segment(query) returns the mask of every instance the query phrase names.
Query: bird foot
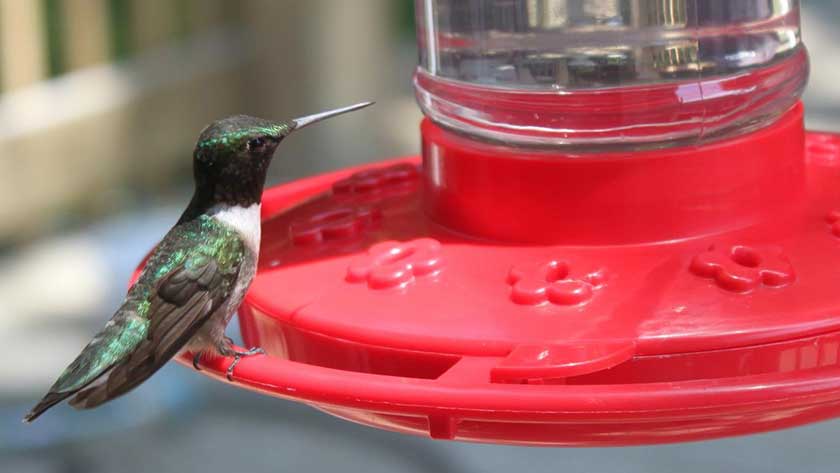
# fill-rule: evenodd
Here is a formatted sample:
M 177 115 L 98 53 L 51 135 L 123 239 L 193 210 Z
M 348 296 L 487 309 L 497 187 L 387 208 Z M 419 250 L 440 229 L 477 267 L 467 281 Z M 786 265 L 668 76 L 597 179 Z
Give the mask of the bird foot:
M 234 351 L 233 354 L 234 359 L 229 366 L 227 370 L 226 375 L 228 381 L 233 381 L 233 376 L 234 370 L 241 358 L 261 354 L 265 354 L 265 351 L 261 348 L 257 347 L 253 347 L 246 351 Z

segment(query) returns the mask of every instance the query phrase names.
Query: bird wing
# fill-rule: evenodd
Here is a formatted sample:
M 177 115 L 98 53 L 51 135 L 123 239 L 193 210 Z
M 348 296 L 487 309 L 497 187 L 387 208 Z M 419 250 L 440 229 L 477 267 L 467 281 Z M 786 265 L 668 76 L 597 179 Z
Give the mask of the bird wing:
M 223 265 L 213 256 L 196 252 L 160 280 L 149 299 L 149 322 L 146 337 L 122 360 L 112 367 L 105 382 L 81 391 L 69 403 L 76 408 L 90 408 L 128 392 L 148 378 L 173 357 L 182 348 L 224 303 L 234 288 L 239 272 L 239 263 Z
M 31 421 L 51 406 L 76 393 L 70 404 L 77 408 L 91 408 L 125 393 L 143 382 L 175 355 L 224 302 L 235 286 L 239 273 L 241 258 L 244 246 L 239 238 L 230 238 L 223 228 L 221 232 L 206 232 L 205 241 L 190 245 L 173 243 L 164 239 L 151 257 L 147 266 L 160 267 L 156 262 L 173 261 L 173 265 L 162 274 L 156 274 L 146 271 L 130 291 L 126 301 L 104 328 L 82 351 L 25 419 Z

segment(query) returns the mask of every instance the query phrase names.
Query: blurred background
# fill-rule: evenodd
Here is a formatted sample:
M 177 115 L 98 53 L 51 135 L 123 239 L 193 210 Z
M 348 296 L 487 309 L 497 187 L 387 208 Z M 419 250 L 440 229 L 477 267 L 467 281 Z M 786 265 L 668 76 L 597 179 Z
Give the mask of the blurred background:
M 264 397 L 209 380 L 174 364 L 132 393 L 97 411 L 81 414 L 60 406 L 29 427 L 19 420 L 119 303 L 134 265 L 178 217 L 191 192 L 190 152 L 199 131 L 213 119 L 237 113 L 282 119 L 369 99 L 379 102 L 362 117 L 329 121 L 285 141 L 272 167 L 269 182 L 278 183 L 359 163 L 419 152 L 419 114 L 409 82 L 416 62 L 412 0 L 0 0 L 0 341 L 7 354 L 0 368 L 0 472 L 126 472 L 321 471 L 506 471 L 527 466 L 529 471 L 787 471 L 836 471 L 840 420 L 750 437 L 669 446 L 611 449 L 538 449 L 442 442 L 381 432 L 341 421 L 301 405 Z M 840 3 L 829 0 L 804 0 L 803 37 L 811 53 L 811 79 L 805 97 L 807 126 L 812 129 L 840 131 L 840 65 L 835 25 L 840 21 Z

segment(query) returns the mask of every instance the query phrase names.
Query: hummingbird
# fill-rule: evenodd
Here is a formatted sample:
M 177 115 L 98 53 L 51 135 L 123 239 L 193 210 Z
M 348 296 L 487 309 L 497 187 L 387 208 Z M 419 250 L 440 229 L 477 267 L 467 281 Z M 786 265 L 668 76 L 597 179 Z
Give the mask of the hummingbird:
M 194 354 L 193 365 L 197 370 L 201 355 L 234 357 L 227 371 L 228 380 L 232 380 L 233 370 L 240 358 L 263 353 L 259 348 L 239 351 L 225 334 L 226 326 L 238 308 L 256 273 L 261 236 L 260 206 L 267 169 L 280 142 L 292 132 L 324 119 L 370 106 L 372 101 L 279 122 L 241 115 L 218 120 L 202 130 L 193 152 L 194 195 L 179 220 L 152 251 L 142 272 L 113 316 L 58 378 L 43 398 L 22 420 L 28 424 L 56 404 L 72 396 L 68 404 L 79 409 L 93 408 L 128 392 L 146 380 L 179 352 L 188 351 Z

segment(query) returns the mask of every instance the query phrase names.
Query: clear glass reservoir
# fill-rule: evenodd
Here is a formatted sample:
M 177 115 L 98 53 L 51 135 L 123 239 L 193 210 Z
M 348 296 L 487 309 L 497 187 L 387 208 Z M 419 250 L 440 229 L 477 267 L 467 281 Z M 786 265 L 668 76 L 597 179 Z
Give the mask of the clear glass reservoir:
M 580 147 L 584 150 L 610 146 L 636 148 L 689 144 L 748 132 L 771 123 L 798 100 L 808 76 L 807 54 L 800 40 L 799 0 L 416 0 L 417 34 L 420 57 L 415 79 L 416 94 L 423 112 L 437 124 L 475 137 L 503 142 L 510 145 Z

